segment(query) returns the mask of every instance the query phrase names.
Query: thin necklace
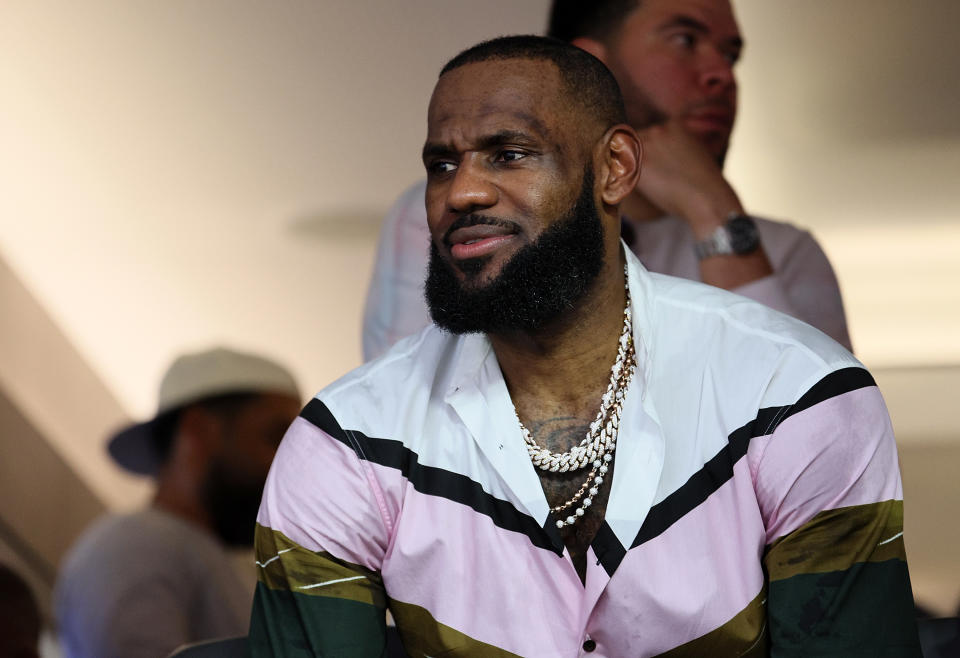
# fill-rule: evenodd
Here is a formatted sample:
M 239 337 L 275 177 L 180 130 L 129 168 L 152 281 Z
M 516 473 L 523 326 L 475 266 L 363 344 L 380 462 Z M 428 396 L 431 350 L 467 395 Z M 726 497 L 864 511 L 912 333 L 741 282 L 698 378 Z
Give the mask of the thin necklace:
M 618 354 L 611 370 L 610 382 L 601 400 L 600 410 L 581 443 L 563 453 L 555 453 L 538 445 L 517 415 L 517 419 L 531 460 L 536 467 L 544 471 L 557 472 L 577 471 L 592 466 L 586 479 L 574 496 L 561 505 L 551 508 L 551 512 L 558 514 L 579 503 L 570 515 L 555 522 L 558 528 L 575 523 L 592 503 L 592 499 L 598 492 L 613 458 L 625 394 L 636 368 L 636 358 L 632 336 L 632 324 L 629 288 L 625 281 L 626 294 L 623 327 L 618 343 Z

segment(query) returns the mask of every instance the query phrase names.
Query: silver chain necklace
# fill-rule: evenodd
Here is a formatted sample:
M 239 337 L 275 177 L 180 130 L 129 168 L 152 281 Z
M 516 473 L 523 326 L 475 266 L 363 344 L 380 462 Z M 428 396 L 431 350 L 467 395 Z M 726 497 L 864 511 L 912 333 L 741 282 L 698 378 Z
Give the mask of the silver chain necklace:
M 611 370 L 610 382 L 603 396 L 598 414 L 580 443 L 564 453 L 555 453 L 538 445 L 517 415 L 517 419 L 531 460 L 536 467 L 544 471 L 557 472 L 577 471 L 592 466 L 586 480 L 574 496 L 561 505 L 551 508 L 551 512 L 558 514 L 579 503 L 570 515 L 555 522 L 558 528 L 574 524 L 585 512 L 598 492 L 613 458 L 625 394 L 636 368 L 636 357 L 633 343 L 629 288 L 625 283 L 627 291 L 623 327 L 618 344 L 618 354 Z

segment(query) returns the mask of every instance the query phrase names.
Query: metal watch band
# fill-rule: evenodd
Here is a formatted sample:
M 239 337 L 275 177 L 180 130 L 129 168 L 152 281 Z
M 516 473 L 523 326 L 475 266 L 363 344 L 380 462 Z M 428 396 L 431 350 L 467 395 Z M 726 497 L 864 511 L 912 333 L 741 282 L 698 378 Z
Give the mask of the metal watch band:
M 759 246 L 759 234 L 754 220 L 747 215 L 734 212 L 727 216 L 727 221 L 722 225 L 718 227 L 705 239 L 695 243 L 694 248 L 697 258 L 701 260 L 714 256 L 731 254 L 742 255 L 755 251 Z

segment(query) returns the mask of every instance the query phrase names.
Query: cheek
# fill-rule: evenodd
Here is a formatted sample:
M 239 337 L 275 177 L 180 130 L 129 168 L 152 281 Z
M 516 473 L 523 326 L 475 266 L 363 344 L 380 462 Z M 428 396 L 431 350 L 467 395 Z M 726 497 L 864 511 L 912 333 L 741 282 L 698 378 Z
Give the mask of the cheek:
M 687 98 L 696 88 L 694 73 L 685 65 L 671 57 L 659 56 L 650 58 L 626 74 L 627 83 L 622 86 L 629 113 L 631 109 L 636 110 L 638 105 L 652 105 L 654 109 L 669 116 L 674 116 L 683 111 L 689 99 Z
M 276 447 L 273 443 L 258 437 L 249 436 L 236 443 L 235 447 L 236 453 L 232 455 L 230 461 L 235 465 L 237 469 L 245 473 L 249 476 L 258 478 L 265 477 L 276 453 Z
M 550 210 L 551 201 L 555 200 L 556 194 L 551 194 L 552 186 L 546 184 L 544 181 L 533 180 L 519 187 L 526 193 L 522 195 L 515 195 L 516 200 L 515 204 L 518 212 L 525 216 L 532 217 L 541 215 Z
M 432 236 L 435 237 L 443 218 L 445 211 L 445 197 L 443 191 L 436 186 L 428 186 L 424 199 L 424 206 L 426 211 L 428 228 Z
M 557 200 L 556 187 L 535 176 L 516 176 L 513 180 L 501 185 L 501 202 L 498 208 L 493 209 L 494 214 L 519 223 L 522 226 L 526 226 L 531 233 L 536 234 L 544 228 L 544 224 L 554 215 L 553 211 Z
M 580 179 L 563 182 L 558 176 L 540 176 L 530 178 L 519 183 L 515 188 L 518 194 L 509 196 L 516 214 L 527 219 L 534 234 L 538 234 L 559 219 L 566 215 L 575 202 L 579 192 Z

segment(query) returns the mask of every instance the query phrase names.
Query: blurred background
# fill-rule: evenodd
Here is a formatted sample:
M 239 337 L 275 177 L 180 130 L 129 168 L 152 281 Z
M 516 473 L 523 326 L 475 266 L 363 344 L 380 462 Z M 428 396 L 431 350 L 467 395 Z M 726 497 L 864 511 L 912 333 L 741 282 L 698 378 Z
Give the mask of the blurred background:
M 381 217 L 399 193 L 422 176 L 418 153 L 425 133 L 426 106 L 440 66 L 457 51 L 486 37 L 544 30 L 547 0 L 459 2 L 167 0 L 163 2 L 7 0 L 0 5 L 0 558 L 27 573 L 46 607 L 59 559 L 81 529 L 103 510 L 131 510 L 149 497 L 149 484 L 123 474 L 105 456 L 104 436 L 126 419 L 153 413 L 159 376 L 177 353 L 221 343 L 264 352 L 291 366 L 306 391 L 315 391 L 360 362 L 361 312 Z M 749 211 L 812 229 L 834 264 L 843 291 L 855 353 L 873 372 L 885 394 L 897 432 L 905 490 L 907 548 L 917 601 L 940 614 L 954 613 L 960 596 L 960 422 L 952 411 L 960 384 L 960 154 L 959 3 L 953 0 L 919 2 L 734 0 L 747 45 L 739 73 L 742 102 L 726 171 Z

